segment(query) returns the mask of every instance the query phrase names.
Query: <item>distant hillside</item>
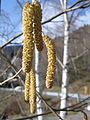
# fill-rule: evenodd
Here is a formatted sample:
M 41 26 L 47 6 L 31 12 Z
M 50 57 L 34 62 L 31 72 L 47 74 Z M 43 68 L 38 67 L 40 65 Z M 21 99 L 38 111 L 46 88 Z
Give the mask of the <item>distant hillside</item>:
M 88 25 L 84 25 L 86 26 L 82 27 L 70 34 L 69 47 L 69 61 L 71 61 L 68 65 L 69 70 L 68 68 L 68 70 L 70 81 L 72 81 L 72 82 L 76 80 L 82 79 L 83 80 L 88 81 L 90 77 L 90 72 L 89 74 L 90 68 L 90 26 Z M 63 50 L 63 38 L 59 37 L 55 39 L 55 43 L 57 52 L 57 55 L 62 62 Z M 73 61 L 73 57 L 74 58 L 77 56 L 78 59 L 77 59 Z M 61 71 L 58 72 L 61 73 Z
M 85 27 L 81 27 L 77 30 L 70 34 L 69 47 L 69 56 L 76 56 L 80 54 L 85 50 L 88 49 L 90 49 L 90 26 L 88 25 L 83 26 Z M 63 49 L 63 38 L 59 37 L 57 38 L 55 38 L 55 43 L 57 51 L 57 52 L 62 53 Z

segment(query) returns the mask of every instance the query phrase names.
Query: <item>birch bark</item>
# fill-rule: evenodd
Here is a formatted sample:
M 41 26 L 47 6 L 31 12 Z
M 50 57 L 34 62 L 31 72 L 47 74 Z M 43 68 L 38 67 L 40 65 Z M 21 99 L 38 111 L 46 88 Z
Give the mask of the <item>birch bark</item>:
M 66 107 L 67 105 L 67 101 L 68 87 L 68 83 L 67 68 L 68 54 L 68 48 L 69 34 L 69 29 L 68 14 L 66 13 L 65 12 L 63 16 L 64 20 L 64 43 L 63 58 L 63 63 L 64 67 L 62 71 L 62 79 L 61 94 L 61 106 L 60 107 L 61 109 Z M 60 0 L 62 7 L 63 11 L 67 9 L 67 0 Z M 60 114 L 61 118 L 65 120 L 66 120 L 66 111 L 61 111 Z

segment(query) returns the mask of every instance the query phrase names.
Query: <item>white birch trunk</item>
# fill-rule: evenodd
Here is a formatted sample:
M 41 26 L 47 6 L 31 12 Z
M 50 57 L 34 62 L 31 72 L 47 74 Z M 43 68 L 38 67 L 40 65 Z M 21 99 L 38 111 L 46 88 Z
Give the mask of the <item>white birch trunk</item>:
M 42 93 L 42 86 L 41 88 L 42 83 L 40 75 L 41 74 L 40 67 L 40 63 L 41 55 L 37 50 L 36 45 L 35 47 L 35 69 L 36 75 L 35 73 L 36 79 L 36 87 L 37 93 L 38 91 L 41 95 Z M 40 98 L 37 97 L 37 114 L 42 114 L 43 112 L 43 104 Z M 43 120 L 43 116 L 38 116 L 38 120 Z M 35 0 L 32 0 L 32 4 L 34 1 Z M 39 2 L 41 1 L 39 0 L 38 0 Z
M 61 95 L 61 106 L 60 107 L 61 109 L 66 107 L 67 105 L 67 100 L 68 86 L 68 82 L 67 71 L 67 67 L 68 53 L 68 48 L 69 34 L 69 28 L 68 21 L 68 17 L 67 13 L 64 13 L 64 43 L 63 58 L 63 63 L 64 67 L 62 71 L 62 80 Z M 62 2 L 60 3 L 64 5 L 62 5 L 63 10 L 66 10 L 67 6 L 67 0 L 61 0 Z M 62 111 L 61 110 L 60 115 L 62 118 L 62 119 L 66 120 L 66 111 Z
M 37 88 L 36 89 L 41 95 L 43 90 L 42 83 L 42 81 L 40 75 L 41 77 L 40 73 L 41 75 L 40 67 L 40 63 L 41 55 L 37 50 L 35 46 L 35 64 L 36 78 L 36 84 Z M 43 104 L 41 99 L 37 97 L 37 114 L 42 114 L 43 112 Z M 43 116 L 38 116 L 38 120 L 43 120 Z

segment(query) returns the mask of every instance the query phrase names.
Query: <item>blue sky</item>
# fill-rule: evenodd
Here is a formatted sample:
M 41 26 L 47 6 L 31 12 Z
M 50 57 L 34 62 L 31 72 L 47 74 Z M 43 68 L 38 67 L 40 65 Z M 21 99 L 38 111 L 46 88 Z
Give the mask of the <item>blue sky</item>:
M 0 44 L 1 44 L 7 40 L 8 39 L 12 37 L 21 32 L 22 32 L 22 27 L 21 23 L 22 19 L 22 11 L 18 4 L 17 4 L 16 0 L 2 0 L 2 11 L 4 11 L 6 17 L 4 17 L 3 14 L 0 19 L 0 23 L 3 23 L 2 26 L 0 28 L 0 32 L 2 32 L 2 30 L 5 26 L 6 25 L 6 27 L 5 29 L 8 29 L 8 32 L 10 28 L 13 29 L 9 32 L 11 32 L 8 37 L 2 38 L 2 42 Z M 41 2 L 45 5 L 42 5 L 43 9 L 43 21 L 48 19 L 60 12 L 60 0 L 41 0 Z M 63 32 L 62 26 L 62 22 L 59 21 L 62 21 L 63 19 L 61 15 L 60 17 L 59 17 L 52 22 L 47 24 L 43 27 L 43 31 L 46 33 L 50 32 L 49 33 L 52 38 L 53 37 L 58 36 L 58 34 Z M 85 24 L 90 24 L 90 9 L 87 10 L 83 12 L 81 12 L 81 13 L 78 20 L 76 21 L 77 27 L 83 26 Z M 19 0 L 22 4 L 23 6 L 27 0 Z M 75 0 L 69 0 L 70 4 L 69 5 L 73 4 L 74 1 L 75 3 Z M 7 25 L 6 24 L 8 21 L 12 24 L 11 25 Z M 4 25 L 3 20 L 4 19 L 7 19 L 6 20 L 5 24 Z M 23 37 L 19 38 L 21 40 L 24 38 L 21 38 Z M 8 15 L 9 17 L 8 19 L 7 17 Z M 3 15 L 3 19 L 2 18 L 2 17 Z M 59 22 L 55 22 L 56 21 L 57 21 Z

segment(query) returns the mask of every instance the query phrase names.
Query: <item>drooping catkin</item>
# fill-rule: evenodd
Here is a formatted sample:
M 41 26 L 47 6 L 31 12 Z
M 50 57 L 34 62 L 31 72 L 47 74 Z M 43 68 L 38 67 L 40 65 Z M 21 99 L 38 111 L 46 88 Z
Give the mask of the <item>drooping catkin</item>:
M 43 47 L 42 33 L 42 28 L 41 24 L 42 18 L 42 11 L 40 3 L 39 4 L 38 0 L 35 0 L 33 4 L 34 10 L 34 37 L 36 45 L 36 47 L 38 51 L 42 51 Z
M 30 111 L 31 113 L 35 113 L 36 109 L 36 85 L 35 74 L 33 70 L 34 69 L 31 69 L 30 74 L 30 86 L 29 99 L 30 107 Z
M 46 86 L 47 88 L 51 88 L 53 85 L 53 83 L 55 75 L 56 63 L 56 59 L 55 48 L 54 44 L 48 36 L 44 36 L 43 39 L 43 40 L 45 43 L 47 50 L 48 60 L 48 64 L 46 76 Z
M 25 84 L 25 101 L 28 102 L 29 101 L 29 97 L 30 87 L 30 74 L 28 73 L 26 73 Z
M 33 56 L 34 47 L 33 34 L 33 9 L 32 5 L 28 2 L 27 2 L 24 7 L 23 9 L 22 20 L 23 31 L 24 39 L 23 52 L 22 63 L 22 67 L 24 72 L 28 72 L 29 73 L 31 69 Z

